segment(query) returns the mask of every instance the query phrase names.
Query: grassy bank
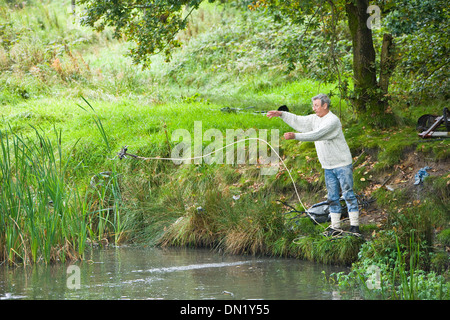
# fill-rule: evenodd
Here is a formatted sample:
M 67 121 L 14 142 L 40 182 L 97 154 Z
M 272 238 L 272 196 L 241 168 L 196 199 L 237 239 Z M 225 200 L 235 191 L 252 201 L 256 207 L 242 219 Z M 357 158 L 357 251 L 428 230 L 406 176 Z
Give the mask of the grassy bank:
M 429 275 L 430 284 L 440 283 L 448 273 L 448 249 L 449 151 L 447 140 L 420 140 L 414 128 L 421 114 L 441 112 L 447 101 L 407 105 L 398 97 L 393 99 L 391 107 L 400 125 L 385 131 L 370 129 L 355 119 L 352 107 L 339 97 L 335 84 L 325 84 L 296 69 L 291 73 L 282 55 L 286 41 L 302 30 L 280 30 L 264 30 L 268 18 L 241 12 L 239 8 L 206 5 L 199 10 L 189 28 L 180 35 L 187 43 L 167 64 L 157 55 L 150 70 L 142 70 L 125 56 L 128 43 L 112 39 L 110 30 L 97 34 L 73 24 L 67 9 L 70 2 L 36 2 L 28 6 L 0 10 L 3 45 L 0 51 L 1 154 L 0 255 L 2 262 L 13 264 L 49 263 L 82 258 L 85 246 L 130 243 L 149 245 L 208 247 L 227 253 L 284 256 L 326 263 L 354 265 L 353 279 L 362 279 L 360 283 L 351 283 L 343 274 L 334 279 L 342 285 L 359 286 L 371 275 L 366 272 L 369 265 L 376 265 L 383 270 L 396 270 L 384 283 L 385 288 L 401 281 L 407 286 L 407 277 Z M 118 159 L 117 152 L 127 144 L 129 153 L 145 157 L 168 157 L 179 142 L 174 136 L 178 129 L 185 129 L 194 140 L 195 123 L 200 121 L 203 133 L 212 128 L 221 133 L 225 143 L 228 130 L 255 130 L 256 135 L 277 130 L 281 133 L 291 130 L 281 121 L 267 119 L 261 112 L 286 104 L 295 114 L 311 113 L 310 97 L 320 92 L 331 93 L 333 110 L 342 120 L 345 135 L 354 157 L 356 191 L 367 199 L 373 198 L 377 201 L 362 210 L 364 240 L 352 236 L 331 240 L 321 235 L 328 224 L 317 225 L 281 204 L 278 199 L 302 211 L 288 173 L 279 161 L 275 175 L 261 175 L 262 164 L 249 164 L 248 153 L 244 164 L 177 164 L 161 160 Z M 281 156 L 290 171 L 306 207 L 326 199 L 323 174 L 313 144 L 279 139 Z M 426 164 L 433 168 L 422 186 L 414 186 L 414 174 Z M 448 298 L 448 282 L 443 282 L 441 297 Z M 212 143 L 203 138 L 202 150 Z M 398 298 L 397 290 L 392 290 L 391 297 Z

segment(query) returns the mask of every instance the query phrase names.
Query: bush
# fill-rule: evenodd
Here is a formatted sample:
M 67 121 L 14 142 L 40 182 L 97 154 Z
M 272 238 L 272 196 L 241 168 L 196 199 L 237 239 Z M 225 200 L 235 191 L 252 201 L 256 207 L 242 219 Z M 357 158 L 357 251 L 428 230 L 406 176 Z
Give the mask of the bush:
M 450 246 L 450 228 L 448 228 L 442 231 L 438 234 L 437 239 L 439 243 L 445 246 Z

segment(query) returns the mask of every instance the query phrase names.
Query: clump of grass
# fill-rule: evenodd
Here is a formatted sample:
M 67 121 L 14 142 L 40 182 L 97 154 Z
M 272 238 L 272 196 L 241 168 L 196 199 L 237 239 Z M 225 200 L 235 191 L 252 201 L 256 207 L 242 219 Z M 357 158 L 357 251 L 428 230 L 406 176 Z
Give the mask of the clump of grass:
M 249 194 L 241 195 L 237 201 L 229 190 L 219 190 L 205 185 L 206 191 L 200 194 L 193 200 L 184 200 L 194 204 L 186 210 L 186 213 L 170 226 L 159 241 L 160 246 L 199 246 L 212 247 L 233 254 L 268 254 L 270 245 L 283 231 L 283 220 L 281 215 L 280 206 L 268 197 L 255 194 Z
M 239 205 L 235 205 L 237 211 L 241 212 L 239 221 L 235 225 L 228 228 L 225 236 L 223 240 L 224 251 L 234 254 L 272 254 L 270 247 L 284 232 L 284 221 L 280 209 L 280 205 L 258 196 L 255 200 L 250 197 L 244 204 Z
M 335 264 L 348 265 L 357 260 L 359 249 L 364 240 L 358 237 L 348 236 L 336 239 L 332 239 L 318 235 L 309 235 L 307 236 L 302 236 L 294 240 L 290 249 L 293 255 L 299 258 L 326 264 Z
M 55 146 L 51 141 L 36 129 L 36 140 L 27 139 L 16 135 L 11 135 L 5 132 L 0 132 L 1 155 L 0 160 L 0 174 L 2 181 L 0 188 L 0 256 L 2 260 L 11 263 L 21 262 L 25 265 L 43 260 L 47 263 L 58 260 L 78 258 L 82 255 L 87 237 L 85 220 L 87 212 L 84 200 L 79 191 L 67 178 L 68 162 L 63 156 L 60 142 Z M 57 141 L 61 141 L 61 133 L 55 132 Z

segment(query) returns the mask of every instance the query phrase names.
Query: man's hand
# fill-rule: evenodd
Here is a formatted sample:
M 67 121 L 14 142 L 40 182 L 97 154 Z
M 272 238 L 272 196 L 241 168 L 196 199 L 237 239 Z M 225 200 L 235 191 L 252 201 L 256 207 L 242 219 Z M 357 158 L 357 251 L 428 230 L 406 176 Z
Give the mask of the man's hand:
M 280 117 L 282 113 L 281 111 L 273 110 L 272 111 L 268 111 L 267 113 L 267 117 L 269 118 L 276 117 Z
M 284 138 L 287 140 L 295 139 L 295 133 L 293 132 L 288 132 L 284 134 Z

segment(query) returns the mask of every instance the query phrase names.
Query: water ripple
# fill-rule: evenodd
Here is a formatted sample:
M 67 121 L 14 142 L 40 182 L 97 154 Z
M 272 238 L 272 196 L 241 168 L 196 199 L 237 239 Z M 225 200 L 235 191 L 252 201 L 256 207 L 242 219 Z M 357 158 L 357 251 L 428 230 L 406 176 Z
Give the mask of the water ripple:
M 164 267 L 160 268 L 155 268 L 144 270 L 134 270 L 131 272 L 142 273 L 142 272 L 149 273 L 166 273 L 179 271 L 183 271 L 199 269 L 211 268 L 215 268 L 235 266 L 246 264 L 254 263 L 263 262 L 261 259 L 256 261 L 241 261 L 231 262 L 213 263 L 195 264 L 183 266 Z

